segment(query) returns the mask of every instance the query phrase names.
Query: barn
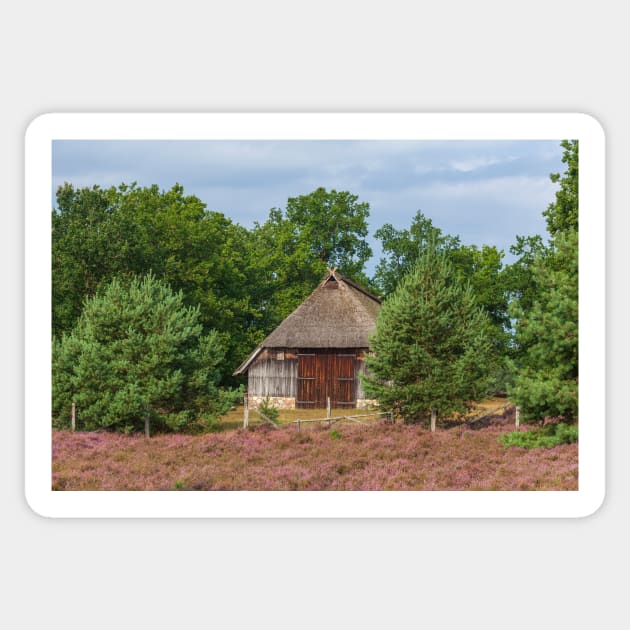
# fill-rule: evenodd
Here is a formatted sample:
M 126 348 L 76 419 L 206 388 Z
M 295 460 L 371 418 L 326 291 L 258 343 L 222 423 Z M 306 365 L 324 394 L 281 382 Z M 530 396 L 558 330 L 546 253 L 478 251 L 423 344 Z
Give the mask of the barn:
M 278 408 L 325 408 L 329 397 L 332 408 L 363 408 L 374 402 L 366 399 L 358 376 L 365 371 L 365 358 L 369 350 L 369 337 L 374 330 L 381 300 L 353 281 L 331 268 L 314 292 L 268 336 L 235 371 L 234 375 L 248 375 L 247 393 L 249 405 L 256 408 L 265 397 Z

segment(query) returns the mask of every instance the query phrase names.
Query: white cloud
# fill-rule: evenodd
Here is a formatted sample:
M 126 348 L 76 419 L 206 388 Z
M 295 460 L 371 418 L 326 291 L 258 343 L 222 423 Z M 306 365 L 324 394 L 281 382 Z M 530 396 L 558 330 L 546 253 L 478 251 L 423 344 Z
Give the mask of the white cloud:
M 448 164 L 453 170 L 464 173 L 467 173 L 498 164 L 511 162 L 517 159 L 513 156 L 509 156 L 504 158 L 482 156 L 480 157 L 452 161 Z
M 142 186 L 155 184 L 166 190 L 177 182 L 183 185 L 186 193 L 198 196 L 207 206 L 246 226 L 265 221 L 271 207 L 284 207 L 288 198 L 310 192 L 320 186 L 350 191 L 371 204 L 370 229 L 372 233 L 387 221 L 400 228 L 408 227 L 417 210 L 421 210 L 446 232 L 460 235 L 464 243 L 495 244 L 507 251 L 516 234 L 544 233 L 542 212 L 553 198 L 554 187 L 548 179 L 549 172 L 563 172 L 559 142 L 545 141 L 253 141 L 88 142 L 56 141 L 54 146 L 53 185 L 68 181 L 79 187 L 97 185 L 105 187 L 136 181 Z

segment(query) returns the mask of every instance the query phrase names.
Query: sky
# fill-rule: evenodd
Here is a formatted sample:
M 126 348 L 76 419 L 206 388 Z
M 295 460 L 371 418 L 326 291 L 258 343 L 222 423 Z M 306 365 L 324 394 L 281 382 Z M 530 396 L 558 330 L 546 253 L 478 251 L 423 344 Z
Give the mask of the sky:
M 367 266 L 368 276 L 372 274 L 381 254 L 379 241 L 373 238 L 374 232 L 386 222 L 399 229 L 408 228 L 418 209 L 446 234 L 459 235 L 463 244 L 494 245 L 505 251 L 507 263 L 512 260 L 509 250 L 517 235 L 546 234 L 542 213 L 553 200 L 557 185 L 550 182 L 549 173 L 564 172 L 560 140 L 511 140 L 489 141 L 467 140 L 428 141 L 412 140 L 393 141 L 379 140 L 352 141 L 340 140 L 239 140 L 231 141 L 201 140 L 55 140 L 53 144 L 53 195 L 59 185 L 68 182 L 77 187 L 107 187 L 136 182 L 141 186 L 157 185 L 166 191 L 178 182 L 187 195 L 195 195 L 205 203 L 208 210 L 217 211 L 248 228 L 265 221 L 271 208 L 285 208 L 288 198 L 310 193 L 318 187 L 348 191 L 370 206 L 369 241 L 375 255 Z

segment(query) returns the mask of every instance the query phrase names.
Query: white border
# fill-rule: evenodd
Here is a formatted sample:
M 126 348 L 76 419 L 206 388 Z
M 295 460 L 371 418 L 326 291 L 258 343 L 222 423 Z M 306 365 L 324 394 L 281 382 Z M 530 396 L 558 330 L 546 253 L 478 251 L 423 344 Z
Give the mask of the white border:
M 25 235 L 25 492 L 28 505 L 39 515 L 53 517 L 578 517 L 591 515 L 601 506 L 605 495 L 605 241 L 605 144 L 603 128 L 594 118 L 584 114 L 356 114 L 219 114 L 46 114 L 35 119 L 27 129 L 25 143 Z M 580 305 L 580 411 L 579 490 L 536 492 L 489 491 L 485 492 L 237 492 L 52 492 L 51 487 L 51 407 L 50 342 L 51 284 L 50 199 L 52 184 L 52 141 L 58 139 L 384 139 L 462 139 L 564 139 L 580 140 Z

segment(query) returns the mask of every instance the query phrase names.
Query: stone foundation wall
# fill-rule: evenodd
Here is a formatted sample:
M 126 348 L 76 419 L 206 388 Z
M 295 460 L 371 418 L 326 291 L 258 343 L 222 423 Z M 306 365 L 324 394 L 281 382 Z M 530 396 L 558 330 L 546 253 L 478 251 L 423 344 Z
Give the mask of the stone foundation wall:
M 270 405 L 280 409 L 294 409 L 296 399 L 291 397 L 270 397 L 268 399 Z M 248 403 L 250 408 L 257 409 L 262 404 L 266 397 L 260 396 L 248 396 Z
M 293 397 L 277 397 L 269 396 L 268 399 L 269 403 L 279 409 L 296 409 L 296 399 Z M 357 399 L 356 404 L 356 409 L 363 409 L 378 408 L 378 402 L 373 399 Z M 264 396 L 249 395 L 248 399 L 249 408 L 256 409 L 262 404 L 265 399 Z
M 357 399 L 356 406 L 357 409 L 366 409 L 371 408 L 373 407 L 378 408 L 378 404 L 377 400 L 371 399 Z

